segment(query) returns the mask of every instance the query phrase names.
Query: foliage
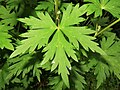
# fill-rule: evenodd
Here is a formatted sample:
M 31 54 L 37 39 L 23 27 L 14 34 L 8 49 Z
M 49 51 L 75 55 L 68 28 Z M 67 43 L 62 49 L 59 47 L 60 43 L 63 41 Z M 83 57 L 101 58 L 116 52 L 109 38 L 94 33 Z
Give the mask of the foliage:
M 111 87 L 115 89 L 115 83 L 117 83 L 116 86 L 119 86 L 120 72 L 120 41 L 117 35 L 119 33 L 114 30 L 119 28 L 120 14 L 120 1 L 114 0 L 74 0 L 74 2 L 71 0 L 25 0 L 0 0 L 0 51 L 0 90 L 5 89 L 16 89 L 17 86 L 21 90 L 25 89 L 56 90 L 98 90 L 105 89 Z M 114 82 L 108 82 L 109 78 L 113 78 Z

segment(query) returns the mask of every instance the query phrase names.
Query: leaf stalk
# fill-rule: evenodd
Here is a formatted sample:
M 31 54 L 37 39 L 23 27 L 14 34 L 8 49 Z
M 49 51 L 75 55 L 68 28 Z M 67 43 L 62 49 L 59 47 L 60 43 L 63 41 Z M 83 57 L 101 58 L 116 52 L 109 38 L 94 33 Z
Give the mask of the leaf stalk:
M 55 4 L 55 15 L 56 17 L 55 22 L 57 25 L 58 27 L 59 25 L 59 13 L 58 15 L 59 9 L 59 0 L 54 0 Z
M 99 35 L 110 28 L 110 27 L 114 25 L 120 21 L 120 18 L 118 19 L 103 29 L 97 33 L 96 32 L 95 37 Z

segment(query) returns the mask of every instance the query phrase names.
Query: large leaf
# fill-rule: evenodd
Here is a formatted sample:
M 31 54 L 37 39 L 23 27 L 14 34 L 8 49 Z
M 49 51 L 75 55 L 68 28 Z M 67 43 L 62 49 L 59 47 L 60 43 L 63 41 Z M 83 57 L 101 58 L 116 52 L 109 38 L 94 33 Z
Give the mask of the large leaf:
M 95 17 L 100 16 L 98 15 L 102 16 L 102 10 L 105 10 L 109 12 L 114 16 L 120 18 L 120 1 L 118 0 L 83 0 L 86 2 L 92 2 L 85 5 L 88 5 L 87 11 L 86 9 L 88 15 L 93 14 L 91 13 L 95 12 Z
M 100 48 L 97 43 L 92 40 L 94 40 L 96 39 L 88 34 L 90 34 L 94 33 L 94 30 L 88 29 L 85 27 L 80 27 L 72 26 L 78 24 L 83 21 L 84 21 L 84 18 L 79 17 L 84 14 L 87 7 L 85 6 L 79 7 L 79 5 L 76 5 L 74 8 L 71 3 L 63 13 L 63 16 L 61 22 L 59 26 L 56 26 L 54 22 L 52 20 L 48 13 L 42 14 L 44 13 L 37 12 L 38 18 L 36 18 L 32 16 L 28 18 L 22 19 L 18 19 L 22 22 L 30 26 L 30 30 L 20 36 L 28 38 L 21 41 L 21 45 L 17 47 L 17 49 L 11 54 L 10 58 L 14 57 L 18 55 L 24 54 L 28 52 L 34 52 L 36 48 L 38 50 L 44 47 L 43 52 L 45 52 L 43 60 L 41 64 L 41 65 L 45 65 L 48 61 L 51 61 L 52 64 L 51 71 L 55 70 L 58 66 L 58 74 L 60 74 L 63 80 L 67 87 L 69 87 L 69 78 L 68 80 L 69 71 L 67 70 L 71 70 L 71 65 L 69 59 L 70 58 L 71 58 L 76 61 L 78 61 L 75 53 L 74 49 L 79 49 L 79 42 L 87 52 L 89 49 L 94 52 L 96 52 L 103 55 L 105 54 L 103 50 L 101 49 Z

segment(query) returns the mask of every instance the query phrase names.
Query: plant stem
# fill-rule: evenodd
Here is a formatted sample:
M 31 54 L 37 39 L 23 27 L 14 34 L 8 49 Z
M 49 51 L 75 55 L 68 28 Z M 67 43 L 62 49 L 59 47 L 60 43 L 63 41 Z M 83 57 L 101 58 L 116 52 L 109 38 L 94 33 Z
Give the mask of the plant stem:
M 95 35 L 95 37 L 99 35 L 110 28 L 112 26 L 120 21 L 120 18 L 118 19 L 103 29 Z
M 55 4 L 55 14 L 56 18 L 55 21 L 58 26 L 59 26 L 59 13 L 58 15 L 59 8 L 58 10 L 59 4 L 59 0 L 54 0 Z

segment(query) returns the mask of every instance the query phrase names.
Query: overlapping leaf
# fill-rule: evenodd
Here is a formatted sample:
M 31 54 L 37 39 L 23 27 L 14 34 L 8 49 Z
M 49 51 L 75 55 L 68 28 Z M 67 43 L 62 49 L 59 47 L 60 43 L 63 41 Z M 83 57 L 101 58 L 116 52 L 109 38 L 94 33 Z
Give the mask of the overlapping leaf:
M 120 67 L 120 57 L 119 59 L 120 53 L 120 48 L 119 50 L 120 46 L 120 42 L 118 40 L 118 42 L 114 40 L 115 38 L 115 34 L 112 34 L 112 35 L 107 38 L 108 39 L 104 38 L 102 39 L 101 44 L 102 49 L 108 54 L 106 55 L 101 55 L 103 56 L 97 55 L 92 55 L 93 58 L 89 60 L 91 62 L 86 66 L 88 66 L 88 70 L 89 69 L 94 66 L 95 66 L 95 70 L 94 73 L 96 76 L 97 84 L 97 88 L 101 87 L 100 86 L 104 81 L 105 79 L 106 81 L 106 77 L 109 77 L 110 73 L 113 74 L 110 72 L 114 72 L 114 73 L 120 80 L 120 69 L 117 67 Z
M 48 11 L 53 11 L 54 9 L 54 4 L 53 0 L 48 0 L 47 2 L 45 1 L 40 1 L 38 7 L 37 5 L 36 10 L 44 10 L 48 9 Z
M 97 81 L 97 89 L 104 81 L 104 79 L 105 81 L 107 76 L 108 78 L 109 74 L 109 66 L 106 64 L 102 62 L 98 61 L 97 65 L 96 65 L 94 74 L 98 76 L 96 77 Z
M 107 41 L 104 37 L 102 41 L 101 40 L 101 45 L 103 49 L 107 54 L 107 56 L 105 55 L 103 56 L 105 59 L 110 65 L 110 69 L 113 73 L 114 71 L 114 73 L 120 80 L 120 68 L 117 67 L 120 67 L 120 56 L 119 58 L 120 54 L 120 41 L 115 41 L 114 38 L 115 40 L 115 35 L 114 34 L 112 35 L 111 36 L 107 38 Z
M 8 81 L 10 79 L 14 76 L 16 76 L 16 77 L 20 75 L 22 75 L 22 78 L 25 78 L 25 75 L 28 74 L 32 69 L 33 71 L 33 77 L 37 77 L 37 78 L 40 83 L 40 77 L 41 73 L 40 66 L 41 68 L 40 64 L 40 60 L 39 59 L 41 58 L 37 57 L 40 58 L 35 60 L 36 56 L 36 54 L 27 54 L 25 55 L 24 55 L 20 57 L 13 58 L 8 60 L 9 64 L 9 69 L 8 67 L 9 71 L 9 74 L 7 76 Z
M 3 25 L 0 24 L 0 48 L 3 49 L 4 47 L 10 50 L 14 50 L 14 48 L 12 44 L 10 38 L 12 37 L 9 33 L 8 35 L 8 30 L 12 30 L 10 29 L 14 28 L 9 26 Z
M 0 70 L 0 90 L 5 89 L 5 84 L 7 84 L 8 83 L 8 79 L 7 81 L 6 78 L 8 74 L 9 70 L 8 69 L 8 64 L 7 63 L 5 64 L 4 65 Z
M 79 49 L 79 42 L 87 52 L 89 49 L 94 52 L 95 52 L 99 53 L 103 55 L 105 54 L 103 50 L 98 47 L 96 42 L 92 41 L 92 40 L 96 39 L 93 37 L 88 35 L 94 33 L 94 31 L 86 28 L 87 27 L 80 27 L 72 26 L 78 24 L 83 21 L 85 20 L 83 19 L 85 18 L 79 17 L 85 13 L 86 6 L 79 7 L 79 5 L 76 5 L 74 8 L 71 3 L 63 13 L 63 16 L 61 22 L 59 26 L 56 26 L 54 22 L 52 20 L 48 13 L 44 14 L 39 12 L 37 13 L 38 17 L 38 18 L 33 17 L 22 19 L 18 19 L 22 22 L 23 22 L 29 26 L 30 26 L 31 31 L 30 29 L 28 32 L 21 35 L 23 37 L 24 37 L 28 38 L 21 41 L 21 45 L 17 47 L 17 49 L 11 54 L 11 58 L 21 54 L 23 54 L 27 52 L 34 52 L 35 49 L 39 49 L 42 47 L 44 47 L 43 52 L 45 52 L 43 60 L 41 64 L 42 65 L 46 64 L 50 59 L 52 63 L 51 71 L 55 70 L 58 66 L 58 74 L 60 74 L 63 80 L 67 87 L 69 87 L 69 81 L 68 77 L 69 73 L 68 69 L 71 70 L 71 65 L 69 59 L 70 58 L 71 58 L 76 61 L 78 61 L 76 56 L 75 53 L 74 49 Z M 69 39 L 66 39 L 67 38 Z
M 80 74 L 80 70 L 78 70 L 78 69 L 74 67 L 72 70 L 73 72 L 72 71 L 73 76 L 71 77 L 75 85 L 75 89 L 78 90 L 83 90 L 84 88 L 84 84 L 86 84 L 85 78 L 81 75 Z
M 55 76 L 57 77 L 50 77 L 49 80 L 49 85 L 53 87 L 50 89 L 57 90 L 64 90 L 62 89 L 66 88 L 64 84 L 64 83 L 59 76 Z
M 0 17 L 2 20 L 0 21 L 6 25 L 10 25 L 9 24 L 12 26 L 16 25 L 17 21 L 17 17 L 15 13 L 16 12 L 12 12 L 11 14 L 11 10 L 6 9 L 4 6 L 0 6 Z
M 105 60 L 104 58 L 97 54 L 92 54 L 89 58 L 89 63 L 84 65 L 83 67 L 82 67 L 84 71 L 89 72 L 87 71 L 91 71 L 91 69 L 94 70 L 94 74 L 96 77 L 97 83 L 96 88 L 98 89 L 102 83 L 106 80 L 107 76 L 108 78 L 110 74 L 110 69 L 108 64 Z
M 114 16 L 120 18 L 120 1 L 118 0 L 83 0 L 87 2 L 92 2 L 88 4 L 85 5 L 88 5 L 87 11 L 86 9 L 88 15 L 93 14 L 91 13 L 95 12 L 95 17 L 100 16 L 98 15 L 102 16 L 102 10 L 105 10 L 109 12 Z

